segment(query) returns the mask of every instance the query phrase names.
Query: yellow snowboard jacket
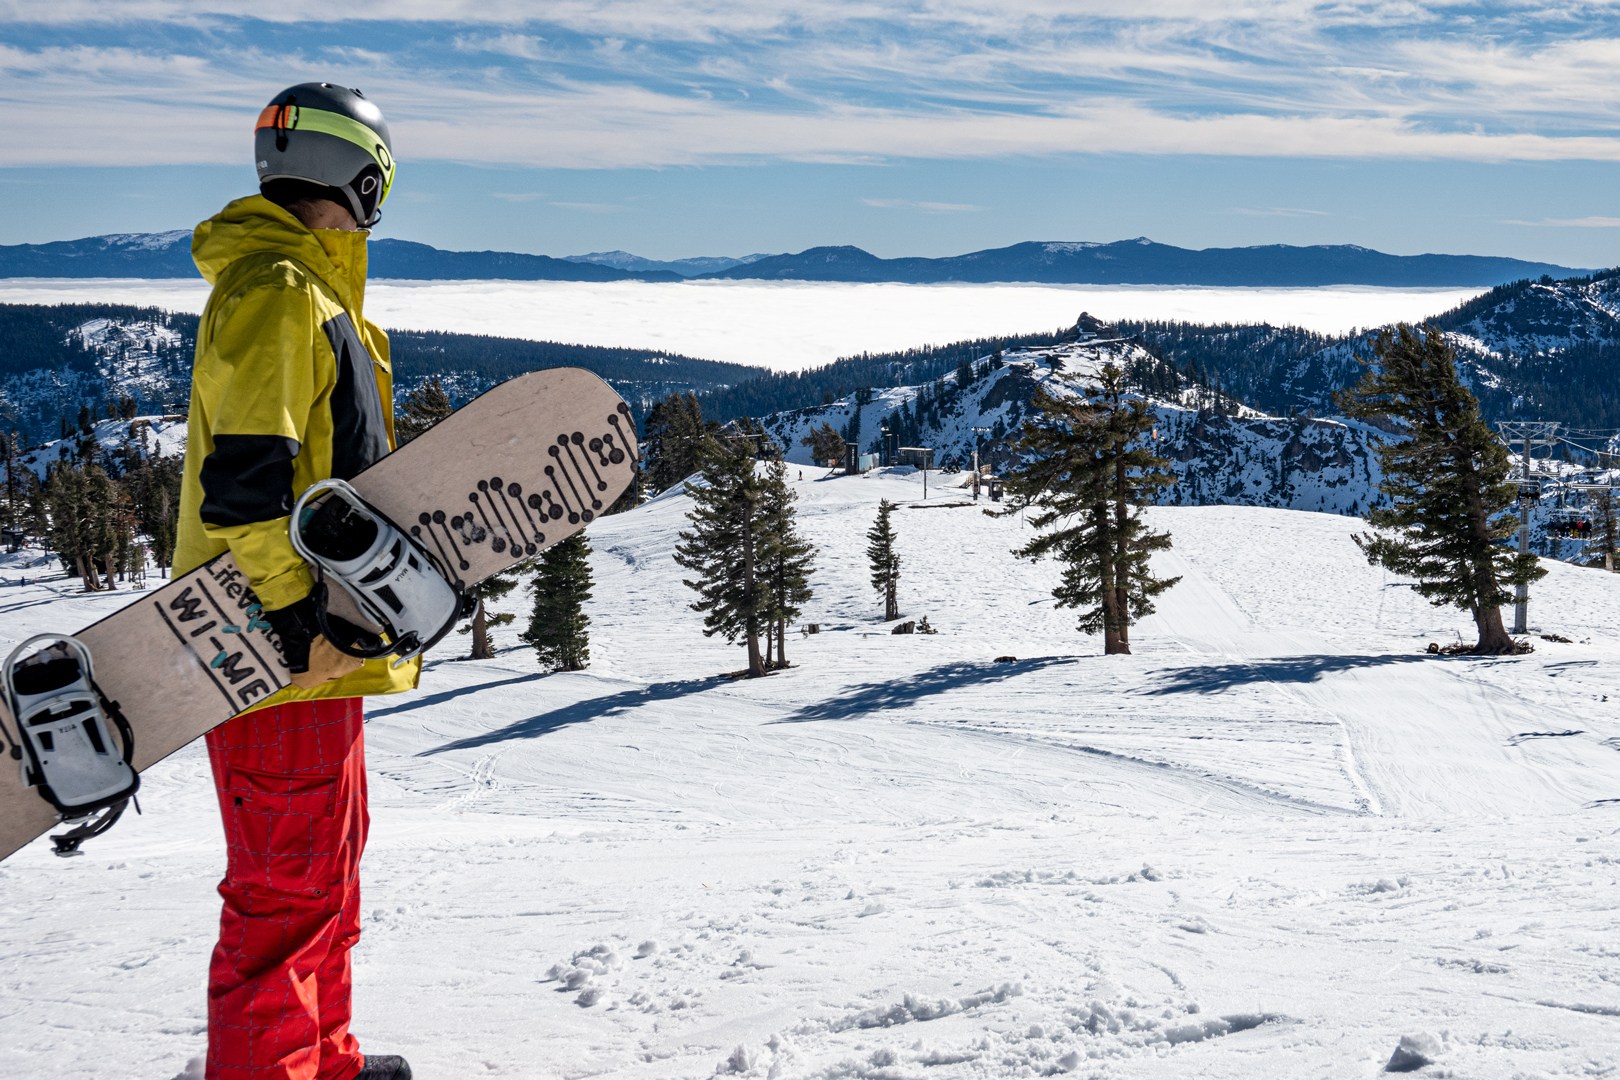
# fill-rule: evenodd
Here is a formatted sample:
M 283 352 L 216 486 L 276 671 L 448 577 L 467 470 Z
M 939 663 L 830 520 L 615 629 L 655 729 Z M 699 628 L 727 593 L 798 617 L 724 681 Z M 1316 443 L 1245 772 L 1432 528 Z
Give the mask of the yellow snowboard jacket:
M 302 599 L 314 585 L 310 569 L 292 548 L 287 529 L 294 500 L 313 482 L 333 476 L 348 480 L 391 450 L 394 444 L 391 376 L 387 335 L 362 317 L 368 232 L 309 229 L 290 213 L 259 195 L 234 201 L 194 230 L 193 261 L 213 288 L 198 329 L 174 571 L 178 576 L 228 551 L 266 609 L 279 609 Z M 419 660 L 394 668 L 390 657 L 366 662 L 360 670 L 310 689 L 287 687 L 257 707 L 298 700 L 392 693 L 416 686 Z

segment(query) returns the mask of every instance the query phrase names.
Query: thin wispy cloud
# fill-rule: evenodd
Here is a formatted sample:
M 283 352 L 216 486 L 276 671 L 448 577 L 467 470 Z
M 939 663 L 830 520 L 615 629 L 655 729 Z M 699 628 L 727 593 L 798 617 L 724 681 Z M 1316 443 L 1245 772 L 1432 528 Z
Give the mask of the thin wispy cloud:
M 1251 217 L 1291 218 L 1314 218 L 1336 216 L 1328 211 L 1314 209 L 1281 207 L 1241 207 L 1231 209 L 1230 212 L 1237 215 Z
M 769 160 L 848 162 L 1106 154 L 1492 161 L 1620 161 L 1620 5 L 1608 2 L 1482 4 L 1275 0 L 1218 6 L 1192 0 L 1099 0 L 1078 11 L 1070 0 L 941 0 L 905 7 L 862 0 L 808 0 L 798 3 L 684 0 L 656 6 L 561 0 L 541 8 L 514 0 L 283 1 L 246 22 L 224 0 L 59 0 L 49 5 L 0 0 L 0 81 L 6 86 L 0 133 L 13 165 L 234 161 L 238 146 L 221 136 L 275 88 L 301 78 L 334 78 L 362 86 L 387 108 L 402 158 L 581 168 L 649 167 Z
M 567 201 L 558 200 L 547 203 L 558 208 L 596 214 L 611 214 L 625 212 L 631 208 L 620 204 L 584 201 Z
M 1545 218 L 1537 220 L 1528 220 L 1510 219 L 1502 221 L 1501 224 L 1542 228 L 1611 229 L 1620 228 L 1620 217 L 1610 216 L 1587 216 L 1575 218 Z
M 860 201 L 865 205 L 876 208 L 915 211 L 924 213 L 949 214 L 981 211 L 984 207 L 971 204 L 880 198 L 864 198 Z

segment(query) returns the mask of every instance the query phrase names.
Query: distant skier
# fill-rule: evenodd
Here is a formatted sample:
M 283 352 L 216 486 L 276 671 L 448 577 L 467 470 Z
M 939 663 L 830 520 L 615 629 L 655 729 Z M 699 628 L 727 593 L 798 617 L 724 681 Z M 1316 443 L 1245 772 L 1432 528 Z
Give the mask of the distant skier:
M 174 574 L 187 572 L 229 549 L 285 647 L 295 684 L 206 736 L 228 847 L 221 928 L 209 976 L 207 1080 L 410 1080 L 410 1067 L 397 1055 L 364 1055 L 350 1030 L 351 949 L 359 937 L 359 865 L 368 830 L 361 697 L 414 687 L 420 665 L 355 660 L 333 648 L 316 626 L 311 573 L 289 544 L 288 517 L 296 496 L 317 479 L 353 477 L 394 445 L 388 340 L 362 313 L 368 237 L 395 175 L 389 135 L 380 110 L 356 90 L 310 82 L 279 92 L 258 118 L 254 147 L 261 194 L 234 201 L 194 231 L 193 258 L 213 290 L 199 325 Z

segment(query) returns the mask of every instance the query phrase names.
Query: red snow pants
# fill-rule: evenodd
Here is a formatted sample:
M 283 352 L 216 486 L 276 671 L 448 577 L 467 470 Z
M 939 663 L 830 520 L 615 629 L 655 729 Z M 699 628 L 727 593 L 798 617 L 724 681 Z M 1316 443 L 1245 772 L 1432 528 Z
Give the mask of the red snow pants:
M 350 950 L 359 937 L 359 864 L 369 824 L 363 741 L 362 699 L 348 698 L 290 703 L 243 714 L 214 729 L 206 738 L 221 809 L 227 846 L 227 872 L 218 890 L 224 900 L 219 941 L 212 955 L 209 978 L 207 1080 L 350 1080 L 365 1062 L 349 1029 L 351 984 Z

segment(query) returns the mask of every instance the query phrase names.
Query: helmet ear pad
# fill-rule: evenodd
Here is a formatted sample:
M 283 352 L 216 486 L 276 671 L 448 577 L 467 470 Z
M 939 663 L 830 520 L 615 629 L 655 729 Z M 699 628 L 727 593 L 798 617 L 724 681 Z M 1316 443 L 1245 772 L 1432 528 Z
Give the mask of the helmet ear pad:
M 374 164 L 368 164 L 349 182 L 338 189 L 343 193 L 358 225 L 363 228 L 370 228 L 381 218 L 380 207 L 385 191 L 384 177 L 381 168 Z
M 382 179 L 382 169 L 374 165 L 365 165 L 345 187 L 355 207 L 355 220 L 364 228 L 371 228 L 382 215 L 382 194 L 386 193 L 387 187 Z

